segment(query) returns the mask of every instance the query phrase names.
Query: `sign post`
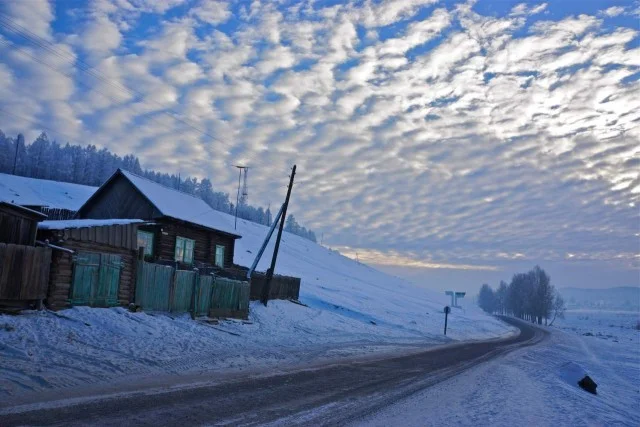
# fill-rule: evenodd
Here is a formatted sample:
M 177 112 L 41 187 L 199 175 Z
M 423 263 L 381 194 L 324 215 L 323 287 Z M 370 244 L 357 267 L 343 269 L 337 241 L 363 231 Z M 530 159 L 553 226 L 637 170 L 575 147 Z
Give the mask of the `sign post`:
M 447 331 L 447 327 L 448 315 L 449 314 L 451 310 L 449 306 L 445 306 L 444 310 L 445 316 L 444 334 L 446 336 Z

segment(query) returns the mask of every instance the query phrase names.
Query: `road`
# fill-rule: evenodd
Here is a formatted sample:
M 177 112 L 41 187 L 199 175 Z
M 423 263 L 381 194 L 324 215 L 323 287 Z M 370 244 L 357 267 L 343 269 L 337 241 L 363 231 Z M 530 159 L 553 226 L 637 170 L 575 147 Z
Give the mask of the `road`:
M 255 375 L 221 384 L 193 387 L 153 394 L 142 393 L 91 401 L 74 405 L 1 415 L 0 425 L 101 425 L 110 426 L 133 425 L 153 426 L 164 425 L 345 425 L 411 395 L 416 392 L 460 373 L 478 364 L 517 348 L 536 344 L 546 337 L 547 332 L 516 319 L 504 318 L 505 321 L 519 328 L 520 334 L 506 339 L 463 343 L 435 348 L 431 350 L 392 358 L 335 364 L 324 367 L 272 375 Z

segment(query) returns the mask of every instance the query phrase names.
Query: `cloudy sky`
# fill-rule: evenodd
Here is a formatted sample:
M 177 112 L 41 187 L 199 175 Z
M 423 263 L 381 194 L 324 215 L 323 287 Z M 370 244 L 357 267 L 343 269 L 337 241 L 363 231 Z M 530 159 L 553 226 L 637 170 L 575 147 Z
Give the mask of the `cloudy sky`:
M 639 3 L 635 1 L 466 1 L 408 0 L 390 1 L 224 2 L 192 0 L 130 0 L 92 1 L 0 0 L 0 129 L 11 136 L 22 131 L 32 138 L 43 129 L 59 141 L 93 143 L 121 154 L 136 153 L 147 167 L 211 178 L 218 189 L 233 193 L 237 178 L 234 163 L 250 164 L 250 202 L 265 205 L 283 200 L 289 167 L 299 165 L 291 208 L 299 221 L 315 230 L 326 246 L 434 288 L 475 288 L 484 281 L 492 283 L 538 263 L 547 268 L 557 286 L 601 287 L 639 284 L 640 220 L 640 94 Z

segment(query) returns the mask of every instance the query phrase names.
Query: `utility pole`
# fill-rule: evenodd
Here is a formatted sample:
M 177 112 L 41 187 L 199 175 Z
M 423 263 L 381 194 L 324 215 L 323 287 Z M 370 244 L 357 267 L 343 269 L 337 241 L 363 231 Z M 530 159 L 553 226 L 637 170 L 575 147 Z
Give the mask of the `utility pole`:
M 234 166 L 239 169 L 238 187 L 237 194 L 237 199 L 235 209 L 235 218 L 234 229 L 237 229 L 237 223 L 238 207 L 240 200 L 240 186 L 242 174 L 243 170 L 248 169 L 248 167 L 239 165 Z M 245 181 L 245 189 L 246 187 L 246 179 Z
M 449 314 L 451 310 L 449 306 L 445 306 L 444 310 L 445 316 L 444 333 L 445 337 L 447 332 L 447 328 L 448 314 Z
M 19 149 L 20 141 L 23 140 L 23 146 L 24 144 L 24 138 L 22 134 L 18 134 L 17 138 L 16 139 L 16 147 L 14 159 L 13 172 L 12 174 L 15 175 L 16 173 L 17 164 L 17 160 Z
M 285 201 L 282 210 L 282 214 L 280 218 L 280 223 L 276 240 L 270 268 L 267 270 L 265 284 L 262 294 L 261 302 L 266 306 L 267 306 L 271 283 L 274 272 L 282 234 L 285 222 L 287 209 L 289 202 L 293 184 L 296 171 L 296 165 L 294 165 L 291 173 L 290 180 Z

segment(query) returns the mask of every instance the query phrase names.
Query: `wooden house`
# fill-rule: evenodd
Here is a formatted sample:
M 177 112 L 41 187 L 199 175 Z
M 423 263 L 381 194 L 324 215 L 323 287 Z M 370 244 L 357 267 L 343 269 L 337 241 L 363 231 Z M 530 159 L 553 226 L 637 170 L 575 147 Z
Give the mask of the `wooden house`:
M 96 191 L 78 211 L 77 218 L 84 219 L 103 219 L 134 218 L 154 223 L 140 226 L 137 233 L 138 247 L 144 247 L 145 260 L 178 264 L 179 268 L 206 267 L 221 269 L 233 266 L 234 243 L 240 236 L 234 233 L 234 226 L 232 217 L 214 210 L 201 199 L 165 186 L 126 171 L 118 170 Z
M 0 243 L 35 246 L 37 229 L 39 222 L 47 218 L 47 216 L 43 214 L 27 208 L 4 201 L 0 203 Z
M 46 221 L 39 224 L 38 233 L 38 240 L 48 243 L 53 250 L 46 303 L 49 308 L 56 310 L 75 305 L 88 305 L 98 307 L 104 307 L 130 304 L 134 299 L 136 274 L 137 244 L 137 230 L 142 221 L 138 220 L 126 219 L 122 220 L 80 220 Z

